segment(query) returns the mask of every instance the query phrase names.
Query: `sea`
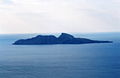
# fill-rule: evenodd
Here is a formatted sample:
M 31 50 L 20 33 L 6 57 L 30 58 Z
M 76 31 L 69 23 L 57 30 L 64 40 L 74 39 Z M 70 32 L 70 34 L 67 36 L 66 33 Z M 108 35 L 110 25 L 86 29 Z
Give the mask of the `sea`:
M 0 37 L 0 78 L 120 78 L 120 33 L 118 32 L 114 33 L 73 33 L 74 36 L 77 37 L 87 38 L 95 40 L 106 40 L 113 41 L 113 43 L 102 43 L 86 44 L 82 44 L 72 45 L 68 44 L 60 45 L 12 45 L 16 40 L 20 39 L 24 39 L 33 37 L 39 35 L 37 34 L 1 34 Z M 60 34 L 54 34 L 57 36 Z

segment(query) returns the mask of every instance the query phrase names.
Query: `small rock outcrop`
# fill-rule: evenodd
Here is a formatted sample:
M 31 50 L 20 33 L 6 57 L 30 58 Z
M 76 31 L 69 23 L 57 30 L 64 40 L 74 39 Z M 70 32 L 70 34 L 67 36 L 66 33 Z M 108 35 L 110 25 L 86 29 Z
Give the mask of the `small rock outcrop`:
M 35 37 L 27 39 L 22 39 L 18 40 L 12 44 L 15 45 L 35 45 L 50 44 L 80 44 L 95 43 L 110 43 L 113 41 L 102 41 L 94 40 L 83 38 L 75 38 L 75 37 L 71 35 L 66 33 L 62 33 L 59 37 L 55 37 L 54 35 L 39 35 Z

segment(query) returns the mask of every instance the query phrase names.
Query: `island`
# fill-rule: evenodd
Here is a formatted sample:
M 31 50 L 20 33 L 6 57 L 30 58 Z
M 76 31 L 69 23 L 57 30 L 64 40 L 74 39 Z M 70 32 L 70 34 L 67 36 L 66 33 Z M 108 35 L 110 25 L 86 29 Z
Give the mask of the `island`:
M 85 38 L 76 38 L 72 35 L 66 33 L 62 33 L 59 37 L 57 37 L 53 35 L 39 35 L 35 37 L 27 39 L 21 39 L 14 42 L 13 45 L 41 45 L 46 44 L 44 45 L 50 44 L 48 45 L 53 44 L 81 44 L 96 43 L 112 43 L 112 41 L 105 41 L 93 40 Z

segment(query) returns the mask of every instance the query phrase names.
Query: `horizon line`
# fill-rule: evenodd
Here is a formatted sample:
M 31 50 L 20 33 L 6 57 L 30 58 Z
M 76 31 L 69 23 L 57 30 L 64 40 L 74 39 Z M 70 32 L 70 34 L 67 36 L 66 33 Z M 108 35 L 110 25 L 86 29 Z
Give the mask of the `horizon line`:
M 44 33 L 40 32 L 42 33 L 0 33 L 0 35 L 4 35 L 15 34 L 58 34 L 65 33 L 78 34 L 92 34 L 99 33 L 97 34 L 102 33 L 120 33 L 120 32 L 50 32 Z

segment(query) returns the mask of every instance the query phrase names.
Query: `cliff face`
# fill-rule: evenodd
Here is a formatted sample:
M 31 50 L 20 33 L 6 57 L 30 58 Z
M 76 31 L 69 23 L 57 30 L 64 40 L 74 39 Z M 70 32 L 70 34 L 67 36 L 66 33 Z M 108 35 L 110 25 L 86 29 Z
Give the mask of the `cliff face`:
M 84 38 L 75 38 L 75 37 L 71 35 L 66 33 L 62 33 L 58 38 L 53 35 L 39 35 L 35 37 L 27 39 L 21 39 L 17 41 L 14 43 L 12 44 L 17 45 L 34 45 L 49 44 L 80 44 L 95 43 L 111 43 L 111 41 L 102 41 L 92 40 Z

